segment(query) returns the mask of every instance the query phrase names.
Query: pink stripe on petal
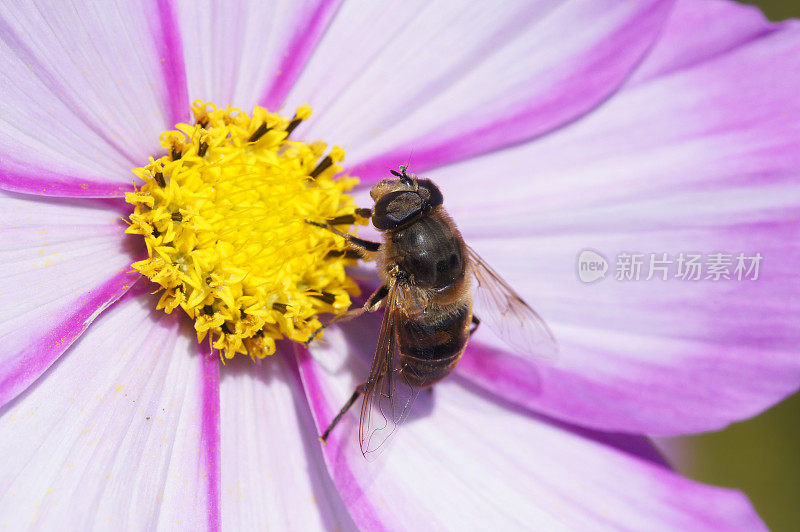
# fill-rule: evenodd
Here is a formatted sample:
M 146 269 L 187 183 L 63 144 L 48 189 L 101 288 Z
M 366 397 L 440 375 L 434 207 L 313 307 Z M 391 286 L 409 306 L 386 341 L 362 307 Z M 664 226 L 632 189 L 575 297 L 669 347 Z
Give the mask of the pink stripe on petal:
M 376 530 L 386 530 L 387 528 L 381 521 L 376 510 L 372 507 L 351 467 L 351 460 L 364 460 L 360 453 L 356 456 L 347 452 L 337 434 L 332 434 L 322 448 L 328 468 L 353 519 L 361 529 Z M 297 378 L 301 380 L 319 433 L 325 429 L 324 425 L 335 416 L 334 406 L 326 397 L 325 391 L 314 367 L 315 363 L 308 350 L 296 343 L 294 347 L 297 361 Z
M 41 169 L 32 169 L 27 173 L 18 169 L 4 168 L 0 165 L 0 189 L 15 192 L 45 196 L 68 197 L 87 197 L 91 198 L 110 197 L 123 197 L 125 193 L 133 190 L 133 175 L 131 175 L 131 184 L 125 184 L 117 182 L 99 182 L 89 179 L 56 173 Z
M 220 433 L 219 358 L 216 351 L 200 353 L 203 360 L 200 369 L 202 373 L 202 418 L 200 447 L 207 485 L 208 495 L 208 530 L 220 530 L 221 526 L 220 503 L 220 483 L 221 479 L 220 470 Z
M 187 88 L 186 70 L 183 57 L 183 46 L 180 31 L 180 27 L 177 21 L 176 8 L 173 0 L 156 0 L 160 30 L 156 37 L 159 42 L 158 49 L 163 56 L 161 66 L 165 88 L 166 104 L 166 117 L 170 126 L 176 123 L 186 121 L 190 115 Z
M 286 47 L 282 60 L 270 84 L 266 89 L 260 99 L 258 104 L 272 110 L 278 109 L 282 106 L 286 96 L 300 74 L 318 42 L 335 14 L 342 0 L 320 0 L 310 17 L 303 17 Z
M 128 291 L 140 278 L 140 273 L 123 271 L 118 273 L 103 284 L 90 291 L 77 300 L 78 307 L 65 309 L 49 331 L 39 339 L 31 342 L 27 349 L 15 354 L 12 359 L 6 360 L 0 372 L 0 406 L 6 404 L 33 383 L 89 326 L 100 314 Z

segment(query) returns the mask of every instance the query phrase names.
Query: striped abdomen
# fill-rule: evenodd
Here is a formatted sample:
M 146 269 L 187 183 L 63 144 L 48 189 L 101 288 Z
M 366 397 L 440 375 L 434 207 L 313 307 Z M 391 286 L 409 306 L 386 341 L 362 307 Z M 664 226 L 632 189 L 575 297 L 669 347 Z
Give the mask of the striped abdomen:
M 405 378 L 410 384 L 420 387 L 431 385 L 451 373 L 461 356 L 468 340 L 471 317 L 471 309 L 469 299 L 464 304 L 446 312 L 429 309 L 411 319 L 400 314 L 396 325 L 399 345 L 401 367 Z

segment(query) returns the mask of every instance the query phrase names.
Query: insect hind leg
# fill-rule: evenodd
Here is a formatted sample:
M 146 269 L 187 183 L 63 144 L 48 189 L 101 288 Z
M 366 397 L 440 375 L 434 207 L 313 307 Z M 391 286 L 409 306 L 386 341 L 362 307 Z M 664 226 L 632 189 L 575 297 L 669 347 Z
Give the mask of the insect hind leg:
M 358 398 L 361 395 L 365 393 L 366 383 L 358 385 L 351 396 L 323 433 L 319 438 L 323 443 L 327 443 L 327 440 L 330 434 L 333 429 L 352 406 Z

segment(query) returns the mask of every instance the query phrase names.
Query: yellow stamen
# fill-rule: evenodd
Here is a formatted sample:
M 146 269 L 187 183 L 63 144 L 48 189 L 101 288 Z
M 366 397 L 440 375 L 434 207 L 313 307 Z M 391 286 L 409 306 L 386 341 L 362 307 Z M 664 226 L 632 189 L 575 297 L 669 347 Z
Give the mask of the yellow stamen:
M 341 313 L 350 306 L 350 296 L 358 294 L 358 285 L 345 275 L 345 266 L 353 263 L 342 239 L 308 224 L 304 220 L 364 220 L 357 216 L 352 198 L 346 194 L 358 181 L 355 177 L 332 177 L 342 169 L 343 150 L 335 146 L 323 159 L 326 144 L 288 140 L 288 136 L 300 120 L 310 117 L 310 108 L 302 106 L 290 120 L 256 106 L 252 117 L 235 108 L 219 109 L 202 101 L 193 103 L 196 125 L 178 124 L 176 130 L 163 133 L 160 140 L 168 154 L 132 171 L 146 183 L 125 197 L 135 208 L 127 232 L 144 236 L 149 257 L 132 265 L 165 290 L 157 306 L 169 313 L 180 306 L 194 320 L 199 342 L 210 334 L 212 345 L 228 358 L 243 352 L 259 358 L 275 353 L 275 340 L 285 337 L 304 342 L 319 326 L 318 313 Z M 346 231 L 349 223 L 337 226 Z

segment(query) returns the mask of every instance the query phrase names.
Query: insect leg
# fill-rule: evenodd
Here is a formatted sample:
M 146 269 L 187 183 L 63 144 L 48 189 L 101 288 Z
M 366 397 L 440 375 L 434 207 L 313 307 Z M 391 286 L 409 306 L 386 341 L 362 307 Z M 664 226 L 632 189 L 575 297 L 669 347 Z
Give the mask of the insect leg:
M 351 396 L 323 433 L 319 438 L 323 443 L 327 443 L 327 439 L 332 429 L 336 426 L 343 416 L 353 405 L 360 395 L 364 393 L 366 382 L 358 385 Z
M 326 220 L 327 224 L 333 226 L 347 224 L 352 224 L 356 222 L 357 218 L 370 219 L 372 215 L 372 208 L 356 208 L 353 214 L 347 214 L 334 217 Z
M 377 252 L 380 247 L 380 243 L 365 240 L 343 232 L 337 229 L 329 224 L 316 222 L 309 220 L 305 220 L 306 223 L 328 230 L 344 238 L 351 245 L 369 252 Z
M 305 343 L 306 347 L 328 326 L 338 321 L 347 321 L 358 317 L 367 312 L 375 312 L 388 294 L 388 286 L 381 286 L 370 296 L 361 308 L 350 310 L 342 314 L 338 315 L 319 327 Z
M 474 326 L 470 328 L 469 333 L 470 336 L 477 330 L 480 323 L 480 319 L 478 318 L 473 314 L 471 320 L 473 325 Z

